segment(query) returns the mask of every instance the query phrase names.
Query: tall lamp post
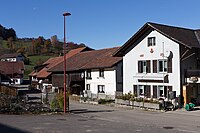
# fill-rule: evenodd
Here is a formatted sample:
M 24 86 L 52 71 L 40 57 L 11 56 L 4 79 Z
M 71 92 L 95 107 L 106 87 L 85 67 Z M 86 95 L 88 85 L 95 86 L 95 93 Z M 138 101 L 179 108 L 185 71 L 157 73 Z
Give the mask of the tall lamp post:
M 63 52 L 64 56 L 63 54 L 64 66 L 63 65 L 64 68 L 64 113 L 66 113 L 66 84 L 67 86 L 66 81 L 66 16 L 70 16 L 71 14 L 67 12 L 65 12 L 64 14 L 63 12 L 64 20 L 64 39 Z

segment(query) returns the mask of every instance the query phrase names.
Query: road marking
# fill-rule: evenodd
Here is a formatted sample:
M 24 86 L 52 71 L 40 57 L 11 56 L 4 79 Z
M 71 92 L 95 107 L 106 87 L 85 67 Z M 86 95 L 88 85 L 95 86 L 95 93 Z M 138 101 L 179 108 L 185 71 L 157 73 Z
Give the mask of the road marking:
M 91 129 L 87 129 L 86 132 L 92 132 L 92 130 Z
M 135 132 L 141 132 L 143 130 L 137 129 L 139 130 L 135 130 Z
M 181 129 L 177 129 L 178 131 L 190 133 L 200 133 L 196 131 L 187 130 Z

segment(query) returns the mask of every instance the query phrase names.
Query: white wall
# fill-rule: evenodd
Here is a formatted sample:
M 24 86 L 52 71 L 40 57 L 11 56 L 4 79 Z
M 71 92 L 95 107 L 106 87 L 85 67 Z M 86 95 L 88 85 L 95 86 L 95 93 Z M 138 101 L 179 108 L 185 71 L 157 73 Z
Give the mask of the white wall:
M 11 78 L 12 82 L 14 79 L 14 84 L 17 84 L 18 85 L 22 83 L 23 81 L 23 79 L 21 78 Z
M 105 85 L 105 94 L 108 95 L 115 95 L 116 87 L 116 74 L 115 70 L 104 70 L 104 77 L 99 77 L 99 71 L 97 70 L 92 70 L 91 75 L 92 79 L 87 79 L 86 77 L 85 82 L 85 87 L 86 89 L 86 85 L 89 84 L 90 84 L 90 89 L 92 93 L 97 94 L 98 92 L 98 85 Z M 86 71 L 85 74 L 86 76 Z
M 153 62 L 152 60 L 163 59 L 162 55 L 163 51 L 163 42 L 164 44 L 164 54 L 166 51 L 170 51 L 173 53 L 172 64 L 172 73 L 169 73 L 169 83 L 164 83 L 165 86 L 172 86 L 173 91 L 175 90 L 177 95 L 180 95 L 180 65 L 179 48 L 179 44 L 173 41 L 154 30 L 155 31 L 150 32 L 143 40 L 123 57 L 123 70 L 124 74 L 123 85 L 123 93 L 133 92 L 133 85 L 151 85 L 151 89 L 153 84 L 154 85 L 163 85 L 163 83 L 139 83 L 138 80 L 143 78 L 146 79 L 154 79 L 163 80 L 163 73 L 153 73 Z M 151 73 L 144 74 L 142 73 L 138 73 L 138 60 L 151 60 L 151 69 Z M 147 38 L 150 37 L 156 37 L 156 46 L 152 46 L 148 47 L 147 44 Z M 151 48 L 153 51 L 153 53 L 151 53 Z M 167 59 L 166 56 L 165 59 Z

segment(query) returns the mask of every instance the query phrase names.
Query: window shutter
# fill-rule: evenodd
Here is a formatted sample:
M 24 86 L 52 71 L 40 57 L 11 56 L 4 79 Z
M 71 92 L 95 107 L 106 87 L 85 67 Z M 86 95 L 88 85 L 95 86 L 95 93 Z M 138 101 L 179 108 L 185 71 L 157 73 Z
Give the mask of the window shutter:
M 168 69 L 168 73 L 172 73 L 172 59 L 168 59 L 168 64 L 167 62 L 168 67 L 167 65 Z
M 151 88 L 148 84 L 147 89 L 147 98 L 151 98 Z
M 157 98 L 157 86 L 153 86 L 153 98 Z
M 150 60 L 147 60 L 147 73 L 151 73 L 151 69 Z
M 137 85 L 132 86 L 134 87 L 133 90 L 135 96 L 137 97 Z
M 149 84 L 148 86 L 145 86 L 144 91 L 144 96 L 148 97 L 146 98 L 151 98 L 150 88 Z
M 153 60 L 153 73 L 157 73 L 157 60 Z
M 138 73 L 142 73 L 142 61 L 138 61 Z
M 167 97 L 167 86 L 164 86 L 164 97 Z

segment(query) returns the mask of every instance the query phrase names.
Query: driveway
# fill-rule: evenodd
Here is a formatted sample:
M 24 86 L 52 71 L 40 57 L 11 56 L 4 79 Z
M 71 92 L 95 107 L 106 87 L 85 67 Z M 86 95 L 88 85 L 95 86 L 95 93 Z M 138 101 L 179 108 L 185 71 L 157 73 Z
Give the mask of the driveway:
M 171 112 L 164 112 L 166 113 L 155 111 L 145 111 L 137 109 L 131 109 L 125 108 L 113 107 L 102 105 L 94 105 L 82 104 L 75 102 L 71 101 L 70 106 L 71 114 L 61 114 L 53 115 L 49 114 L 41 115 L 0 115 L 0 132 L 22 133 L 26 132 L 41 133 L 86 133 L 90 132 L 95 133 L 134 133 L 138 132 L 143 133 L 177 133 L 181 132 L 200 133 L 200 116 L 196 115 L 187 115 L 187 112 L 181 113 L 177 111 Z M 194 112 L 197 114 L 199 112 Z

